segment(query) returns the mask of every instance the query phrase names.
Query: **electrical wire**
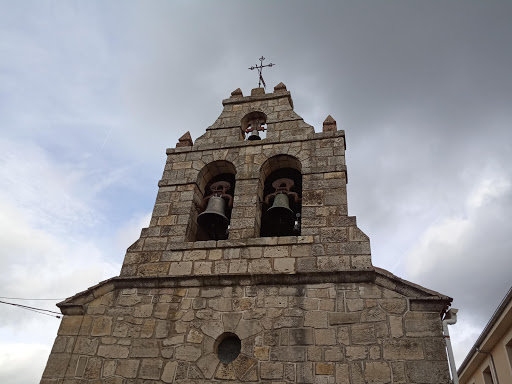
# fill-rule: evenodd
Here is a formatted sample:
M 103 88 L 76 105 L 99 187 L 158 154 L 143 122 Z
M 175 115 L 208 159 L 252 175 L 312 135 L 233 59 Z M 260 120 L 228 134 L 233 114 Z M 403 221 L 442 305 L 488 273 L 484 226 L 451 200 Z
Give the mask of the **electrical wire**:
M 14 303 L 5 302 L 0 300 L 1 305 L 2 304 L 11 305 L 19 308 L 28 310 L 41 314 L 49 316 L 58 318 L 60 319 L 61 317 L 59 312 L 57 312 L 40 308 L 32 307 Z M 57 314 L 59 316 L 57 316 L 53 314 Z M 49 313 L 44 313 L 47 312 Z
M 20 300 L 35 301 L 41 300 L 44 301 L 52 301 L 65 300 L 65 298 L 37 298 L 39 299 L 25 298 L 8 297 L 4 297 L 0 296 L 0 299 Z

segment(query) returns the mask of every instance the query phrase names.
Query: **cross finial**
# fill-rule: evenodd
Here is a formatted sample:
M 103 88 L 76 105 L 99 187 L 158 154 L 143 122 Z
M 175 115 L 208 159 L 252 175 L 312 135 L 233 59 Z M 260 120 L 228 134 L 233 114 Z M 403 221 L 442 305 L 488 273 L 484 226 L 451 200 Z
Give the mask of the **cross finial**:
M 259 84 L 258 86 L 260 89 L 261 85 L 262 83 L 265 89 L 266 87 L 266 85 L 263 79 L 262 74 L 262 69 L 265 67 L 271 67 L 277 64 L 271 63 L 267 65 L 263 65 L 263 62 L 265 59 L 262 55 L 260 59 L 259 57 L 260 63 L 259 67 L 258 65 L 249 67 L 250 71 L 251 70 L 257 69 L 259 74 Z

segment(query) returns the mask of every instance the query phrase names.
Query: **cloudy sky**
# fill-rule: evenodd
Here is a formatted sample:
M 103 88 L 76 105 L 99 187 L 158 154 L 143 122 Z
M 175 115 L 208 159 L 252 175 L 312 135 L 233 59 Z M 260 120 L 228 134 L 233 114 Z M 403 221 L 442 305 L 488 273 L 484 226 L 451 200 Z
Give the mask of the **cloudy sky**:
M 512 253 L 512 73 L 512 3 L 508 1 L 406 1 L 282 2 L 110 1 L 0 1 L 0 246 L 0 297 L 63 299 L 119 272 L 125 249 L 136 240 L 141 228 L 147 226 L 165 161 L 165 148 L 174 146 L 181 135 L 189 130 L 195 140 L 221 113 L 221 101 L 239 86 L 246 95 L 257 85 L 257 74 L 247 69 L 262 55 L 277 65 L 263 72 L 270 90 L 282 80 L 292 93 L 296 112 L 319 131 L 326 116 L 331 113 L 347 136 L 349 212 L 372 240 L 373 263 L 411 281 L 454 297 L 460 320 L 450 329 L 459 365 L 512 283 L 510 260 Z M 2 304 L 0 308 L 0 383 L 15 384 L 38 382 L 57 331 L 59 320 Z M 55 309 L 55 301 L 16 301 L 27 305 Z

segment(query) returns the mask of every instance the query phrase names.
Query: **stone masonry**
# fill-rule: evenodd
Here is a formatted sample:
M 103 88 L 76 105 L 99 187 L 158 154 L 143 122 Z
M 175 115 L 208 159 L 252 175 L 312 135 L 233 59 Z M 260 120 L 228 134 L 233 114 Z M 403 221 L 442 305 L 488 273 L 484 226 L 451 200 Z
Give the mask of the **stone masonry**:
M 346 195 L 345 136 L 331 116 L 325 120 L 322 132 L 317 132 L 294 112 L 292 98 L 282 82 L 270 94 L 259 87 L 244 97 L 238 88 L 224 101 L 221 116 L 194 143 L 188 131 L 173 149 L 167 149 L 167 159 L 149 228 L 142 229 L 140 238 L 128 248 L 120 275 L 88 289 L 58 304 L 64 316 L 41 382 L 45 384 L 113 383 L 118 384 L 241 382 L 247 383 L 396 384 L 441 384 L 450 382 L 440 317 L 451 303 L 451 298 L 406 281 L 372 265 L 369 238 L 357 227 L 355 217 L 348 216 Z M 300 236 L 261 237 L 265 180 L 279 169 L 293 169 L 302 176 Z M 235 181 L 228 239 L 197 241 L 198 228 L 196 221 L 208 183 L 214 178 L 231 173 Z M 266 139 L 245 141 L 244 127 L 251 112 L 265 117 Z M 228 363 L 220 362 L 218 346 L 227 334 L 240 339 L 241 348 L 237 358 Z

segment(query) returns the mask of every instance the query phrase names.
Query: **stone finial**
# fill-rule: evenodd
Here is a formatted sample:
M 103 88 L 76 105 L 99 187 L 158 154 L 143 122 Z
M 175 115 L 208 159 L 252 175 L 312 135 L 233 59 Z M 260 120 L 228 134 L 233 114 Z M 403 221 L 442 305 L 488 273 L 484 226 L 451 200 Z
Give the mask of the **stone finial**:
M 264 88 L 259 87 L 251 90 L 251 96 L 255 96 L 264 95 L 265 93 L 265 92 Z
M 336 122 L 331 115 L 328 115 L 326 119 L 324 120 L 323 125 L 323 132 L 333 132 L 337 131 L 337 126 Z
M 180 147 L 184 147 L 193 146 L 193 141 L 192 139 L 189 131 L 187 131 L 183 136 L 179 138 L 179 142 L 176 144 L 176 148 Z
M 243 97 L 242 89 L 238 88 L 232 92 L 231 95 L 232 98 L 237 97 Z
M 274 87 L 274 92 L 286 92 L 287 90 L 287 89 L 284 83 L 280 82 L 279 84 Z

